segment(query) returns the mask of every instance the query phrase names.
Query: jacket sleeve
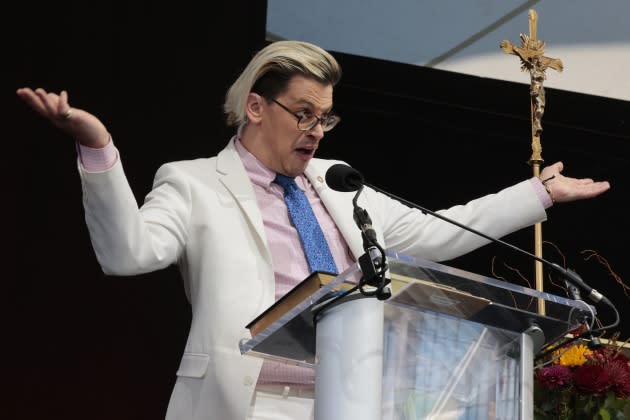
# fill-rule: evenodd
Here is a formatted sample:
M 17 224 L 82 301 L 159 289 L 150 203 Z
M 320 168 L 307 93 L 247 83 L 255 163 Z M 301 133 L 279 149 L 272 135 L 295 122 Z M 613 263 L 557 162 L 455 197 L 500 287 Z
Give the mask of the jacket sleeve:
M 487 239 L 430 215 L 426 215 L 380 193 L 366 188 L 366 195 L 370 207 L 375 209 L 375 214 L 381 227 L 386 248 L 411 256 L 436 261 L 444 261 L 463 255 L 488 243 Z M 466 204 L 439 211 L 441 215 L 474 229 L 491 237 L 498 238 L 547 219 L 545 211 L 530 181 L 524 181 L 502 191 L 479 198 Z
M 152 190 L 147 196 L 144 203 L 140 209 L 125 175 L 120 159 L 113 167 L 106 171 L 94 173 L 85 171 L 79 162 L 79 170 L 83 191 L 83 201 L 87 226 L 96 256 L 104 272 L 113 275 L 135 275 L 160 269 L 176 262 L 183 250 L 187 239 L 190 211 L 190 191 L 184 177 L 172 163 L 162 166 L 156 174 Z

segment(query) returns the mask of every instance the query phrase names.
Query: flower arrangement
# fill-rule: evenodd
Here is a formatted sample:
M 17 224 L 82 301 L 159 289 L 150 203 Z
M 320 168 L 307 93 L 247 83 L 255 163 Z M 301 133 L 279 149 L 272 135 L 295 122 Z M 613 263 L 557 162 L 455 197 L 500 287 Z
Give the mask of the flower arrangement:
M 622 353 L 623 346 L 617 344 L 618 332 L 606 344 L 591 348 L 576 340 L 584 331 L 585 325 L 572 332 L 574 339 L 567 338 L 563 344 L 550 343 L 544 351 L 543 362 L 534 368 L 534 420 L 548 419 L 561 420 L 573 419 L 613 420 L 630 419 L 630 353 Z M 595 250 L 585 249 L 580 252 L 586 261 L 594 261 L 600 264 L 619 286 L 623 294 L 630 299 L 630 288 L 612 268 L 609 262 Z M 553 293 L 570 295 L 568 290 L 549 276 L 549 281 Z M 531 289 L 533 284 L 516 268 L 504 263 L 505 268 L 516 275 Z M 543 241 L 547 245 L 552 246 L 566 264 L 567 259 L 558 246 L 551 242 Z M 508 281 L 507 276 L 502 276 L 495 271 L 495 258 L 492 262 L 492 272 L 494 277 Z M 590 332 L 602 332 L 617 325 L 612 324 L 605 327 L 596 319 L 600 327 Z M 528 305 L 535 303 L 533 298 Z M 590 347 L 596 342 L 591 340 Z
M 535 372 L 534 404 L 535 419 L 616 419 L 630 419 L 630 369 L 629 358 L 621 352 L 621 348 L 613 342 L 591 350 L 584 343 L 573 344 L 552 353 L 542 367 L 538 367 Z

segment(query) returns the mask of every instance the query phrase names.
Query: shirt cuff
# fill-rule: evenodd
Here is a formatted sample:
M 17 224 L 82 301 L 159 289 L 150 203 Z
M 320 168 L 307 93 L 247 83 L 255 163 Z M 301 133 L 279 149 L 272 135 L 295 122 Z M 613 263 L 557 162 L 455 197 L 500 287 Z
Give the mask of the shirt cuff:
M 545 188 L 541 181 L 538 177 L 531 177 L 530 181 L 534 189 L 544 208 L 546 209 L 552 206 L 553 202 L 549 194 Z
M 81 164 L 87 172 L 102 172 L 111 168 L 118 161 L 118 151 L 111 138 L 108 144 L 102 148 L 94 148 L 82 145 L 77 142 L 77 150 Z

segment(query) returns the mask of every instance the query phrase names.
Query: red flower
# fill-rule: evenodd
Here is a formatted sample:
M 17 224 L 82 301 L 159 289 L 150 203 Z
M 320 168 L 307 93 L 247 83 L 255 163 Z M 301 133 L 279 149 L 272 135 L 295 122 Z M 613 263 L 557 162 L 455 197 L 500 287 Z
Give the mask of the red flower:
M 611 391 L 613 391 L 618 398 L 625 398 L 630 396 L 630 368 L 626 362 L 622 360 L 612 360 L 604 366 L 604 370 L 609 377 L 609 381 L 611 384 Z
M 541 385 L 545 387 L 551 389 L 555 389 L 567 385 L 571 383 L 572 375 L 570 370 L 568 367 L 561 365 L 552 365 L 542 368 L 538 373 L 538 380 Z
M 591 365 L 585 364 L 575 369 L 573 375 L 573 379 L 576 389 L 582 393 L 588 394 L 595 393 L 602 393 L 607 391 L 611 387 L 609 374 L 605 371 L 603 366 L 599 365 Z

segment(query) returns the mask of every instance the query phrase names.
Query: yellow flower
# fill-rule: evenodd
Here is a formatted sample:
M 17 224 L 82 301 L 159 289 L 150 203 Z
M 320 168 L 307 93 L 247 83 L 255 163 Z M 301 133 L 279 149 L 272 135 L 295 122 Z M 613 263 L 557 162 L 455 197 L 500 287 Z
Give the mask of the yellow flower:
M 579 345 L 575 345 L 570 347 L 566 350 L 559 350 L 554 353 L 557 358 L 559 355 L 559 360 L 558 364 L 568 367 L 580 366 L 587 362 L 586 357 L 591 355 L 592 353 L 586 346 L 581 344 Z

